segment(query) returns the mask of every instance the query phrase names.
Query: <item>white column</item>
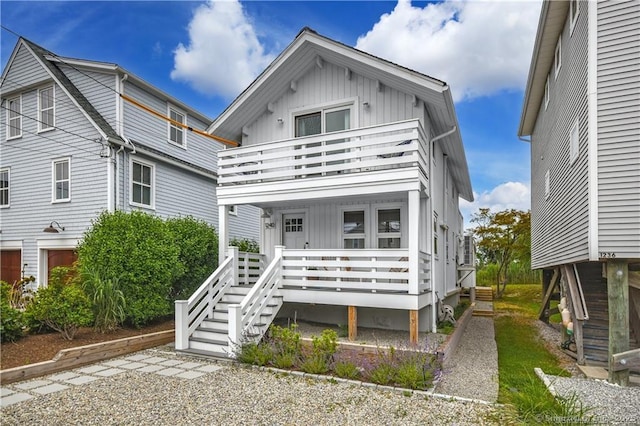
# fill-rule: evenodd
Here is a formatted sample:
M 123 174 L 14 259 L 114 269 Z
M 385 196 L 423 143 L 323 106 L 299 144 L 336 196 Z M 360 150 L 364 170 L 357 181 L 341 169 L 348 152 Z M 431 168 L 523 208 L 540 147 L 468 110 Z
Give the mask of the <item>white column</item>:
M 239 251 L 238 247 L 230 246 L 227 249 L 227 256 L 233 259 L 231 266 L 233 272 L 231 286 L 239 285 Z
M 242 343 L 242 310 L 240 304 L 233 304 L 228 306 L 228 333 L 229 357 L 235 358 L 235 351 L 241 347 Z
M 219 205 L 219 225 L 218 229 L 219 237 L 219 265 L 223 263 L 227 250 L 229 243 L 228 222 L 228 206 L 223 205 Z
M 408 191 L 408 230 L 409 266 L 409 294 L 419 295 L 419 251 L 420 229 L 420 192 L 417 190 Z
M 187 350 L 189 345 L 188 325 L 188 301 L 184 300 L 177 300 L 175 303 L 175 349 L 180 350 Z

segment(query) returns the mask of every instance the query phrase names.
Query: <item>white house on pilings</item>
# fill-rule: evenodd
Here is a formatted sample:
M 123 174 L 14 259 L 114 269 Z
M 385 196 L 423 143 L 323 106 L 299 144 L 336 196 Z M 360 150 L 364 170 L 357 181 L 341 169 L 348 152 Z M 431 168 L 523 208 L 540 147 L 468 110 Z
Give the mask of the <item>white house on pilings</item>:
M 435 331 L 437 298 L 456 305 L 462 279 L 457 273 L 464 262 L 463 220 L 459 210 L 459 197 L 472 201 L 473 194 L 461 136 L 449 85 L 444 82 L 384 60 L 322 36 L 306 27 L 258 78 L 210 125 L 209 133 L 240 142 L 242 146 L 218 152 L 218 193 L 221 266 L 188 301 L 176 302 L 176 348 L 183 350 L 228 352 L 228 343 L 261 335 L 276 315 L 331 324 L 348 324 L 350 338 L 355 338 L 359 326 L 409 331 L 410 339 L 415 342 L 420 331 Z M 244 205 L 262 208 L 260 255 L 247 255 L 227 248 L 229 208 Z

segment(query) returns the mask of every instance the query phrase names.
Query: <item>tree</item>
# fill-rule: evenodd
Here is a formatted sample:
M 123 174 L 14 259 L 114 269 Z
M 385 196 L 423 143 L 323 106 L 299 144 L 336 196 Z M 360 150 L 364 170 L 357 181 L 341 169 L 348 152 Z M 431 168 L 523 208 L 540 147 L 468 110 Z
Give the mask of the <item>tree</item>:
M 478 249 L 478 256 L 483 264 L 494 263 L 498 265 L 498 271 L 496 275 L 497 297 L 502 297 L 508 281 L 507 272 L 509 264 L 515 260 L 526 262 L 530 262 L 530 247 L 531 243 L 530 230 L 530 211 L 523 211 L 512 209 L 493 213 L 487 208 L 481 208 L 478 213 L 473 215 L 471 222 L 476 224 L 474 232 Z

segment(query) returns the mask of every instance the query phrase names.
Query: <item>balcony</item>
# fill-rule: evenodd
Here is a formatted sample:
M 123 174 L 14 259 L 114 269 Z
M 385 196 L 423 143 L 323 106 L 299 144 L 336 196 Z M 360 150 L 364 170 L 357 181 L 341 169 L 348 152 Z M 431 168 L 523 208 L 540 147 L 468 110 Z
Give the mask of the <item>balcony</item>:
M 218 199 L 221 204 L 234 204 L 272 202 L 290 199 L 291 193 L 297 193 L 297 199 L 327 197 L 334 195 L 347 196 L 366 193 L 401 192 L 411 189 L 427 188 L 429 152 L 425 134 L 418 119 L 364 128 L 271 142 L 223 150 L 218 153 Z

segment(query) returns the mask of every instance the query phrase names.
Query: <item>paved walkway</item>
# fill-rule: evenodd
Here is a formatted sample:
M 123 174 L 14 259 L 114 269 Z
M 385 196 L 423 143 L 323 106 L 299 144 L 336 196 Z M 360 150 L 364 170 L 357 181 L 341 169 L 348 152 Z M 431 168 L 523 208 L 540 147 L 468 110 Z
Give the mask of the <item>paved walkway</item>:
M 436 392 L 443 394 L 476 399 L 491 402 L 496 402 L 498 395 L 498 356 L 495 335 L 493 317 L 477 316 L 472 316 L 457 348 L 453 354 L 445 364 L 443 378 L 436 388 Z M 482 310 L 493 310 L 492 302 L 482 302 Z
M 157 375 L 163 377 L 174 377 L 188 380 L 195 379 L 218 370 L 224 367 L 204 362 L 192 362 L 181 359 L 175 359 L 174 353 L 158 350 L 137 353 L 124 358 L 105 361 L 37 379 L 18 382 L 2 386 L 0 390 L 0 405 L 4 407 L 36 397 L 66 390 L 72 387 L 80 386 L 100 379 L 119 375 L 128 371 L 135 371 Z

